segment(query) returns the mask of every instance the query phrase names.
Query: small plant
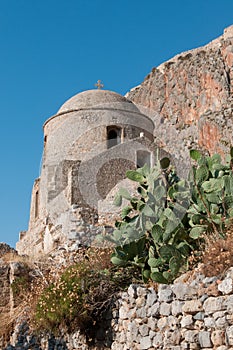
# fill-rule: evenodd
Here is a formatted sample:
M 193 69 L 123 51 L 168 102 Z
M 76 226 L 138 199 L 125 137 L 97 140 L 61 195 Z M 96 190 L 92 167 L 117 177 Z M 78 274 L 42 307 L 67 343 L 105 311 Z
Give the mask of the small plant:
M 77 327 L 90 338 L 93 338 L 95 330 L 101 320 L 102 314 L 106 311 L 117 291 L 122 290 L 124 287 L 129 285 L 132 280 L 133 272 L 129 270 L 123 273 L 118 271 L 111 265 L 111 269 L 108 268 L 110 264 L 109 255 L 109 249 L 105 250 L 90 248 L 83 256 L 78 263 L 65 269 L 58 279 L 42 290 L 36 304 L 34 318 L 34 328 L 50 331 L 55 334 L 59 334 L 61 326 L 69 331 L 73 331 Z M 109 259 L 107 264 L 106 255 Z
M 39 326 L 43 328 L 55 331 L 60 324 L 68 324 L 76 317 L 80 319 L 80 322 L 86 322 L 86 317 L 89 317 L 85 313 L 85 298 L 88 281 L 91 277 L 91 272 L 83 262 L 82 264 L 68 268 L 61 276 L 58 281 L 55 282 L 45 289 L 42 293 L 38 301 L 36 309 L 35 318 Z

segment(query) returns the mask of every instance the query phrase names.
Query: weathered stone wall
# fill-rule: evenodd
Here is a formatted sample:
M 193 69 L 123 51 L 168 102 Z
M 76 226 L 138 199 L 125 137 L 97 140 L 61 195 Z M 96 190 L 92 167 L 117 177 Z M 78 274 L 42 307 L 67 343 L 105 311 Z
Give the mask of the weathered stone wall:
M 69 335 L 65 333 L 59 338 L 41 336 L 36 338 L 30 331 L 26 323 L 18 324 L 11 338 L 11 344 L 3 350 L 27 349 L 42 350 L 76 350 L 101 349 L 124 350 L 147 350 L 160 349 L 173 350 L 196 349 L 209 349 L 222 350 L 233 349 L 233 267 L 222 278 L 214 277 L 206 277 L 198 272 L 181 276 L 171 285 L 159 285 L 157 289 L 139 285 L 131 285 L 126 292 L 121 293 L 110 311 L 106 313 L 106 318 L 97 334 L 98 338 L 96 343 L 91 346 L 79 331 Z
M 131 350 L 142 349 L 169 349 L 173 350 L 192 349 L 216 349 L 221 350 L 232 349 L 233 343 L 233 271 L 231 268 L 221 282 L 217 277 L 208 277 L 198 274 L 185 282 L 185 277 L 180 278 L 172 285 L 159 285 L 157 293 L 153 288 L 131 285 L 127 292 L 123 293 L 119 303 L 119 310 L 112 322 L 113 327 L 115 331 L 115 339 L 111 347 L 112 350 L 125 349 Z

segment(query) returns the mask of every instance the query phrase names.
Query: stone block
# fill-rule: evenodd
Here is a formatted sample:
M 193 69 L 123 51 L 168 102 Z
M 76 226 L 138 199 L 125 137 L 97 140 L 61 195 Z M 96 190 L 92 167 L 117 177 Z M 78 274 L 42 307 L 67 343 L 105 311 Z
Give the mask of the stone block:
M 229 324 L 225 316 L 223 317 L 219 317 L 221 318 L 216 319 L 215 323 L 217 328 L 220 329 L 225 329 Z
M 158 291 L 158 298 L 160 302 L 171 302 L 173 299 L 173 292 L 170 286 L 164 285 L 160 285 Z
M 155 318 L 151 317 L 149 317 L 148 320 L 147 324 L 149 328 L 153 331 L 156 329 L 157 321 Z
M 218 286 L 218 290 L 222 292 L 224 294 L 228 294 L 232 293 L 233 289 L 233 283 L 232 278 L 225 278 Z
M 225 341 L 225 331 L 221 330 L 214 330 L 211 334 L 211 340 L 213 344 L 213 346 L 217 347 L 218 346 L 224 345 Z
M 213 317 L 208 317 L 204 318 L 204 321 L 205 327 L 210 328 L 215 328 L 215 321 Z
M 226 345 L 233 345 L 233 326 L 230 326 L 226 328 Z
M 147 298 L 146 305 L 150 306 L 149 307 L 153 305 L 157 300 L 157 295 L 154 289 L 153 288 L 149 288 L 149 293 L 147 294 Z
M 143 337 L 148 336 L 149 332 L 149 328 L 146 324 L 142 324 L 144 325 L 139 326 L 139 332 Z
M 225 302 L 226 298 L 227 297 L 221 296 L 217 297 L 210 297 L 207 299 L 205 301 L 203 305 L 203 306 L 205 313 L 209 314 L 214 313 L 218 311 L 226 310 L 227 306 L 226 308 Z
M 142 350 L 146 350 L 149 349 L 152 345 L 152 341 L 149 336 L 145 337 L 142 337 L 140 341 L 140 348 L 138 349 Z
M 192 315 L 189 315 L 182 317 L 181 322 L 181 327 L 183 328 L 192 329 L 194 324 Z
M 176 299 L 181 300 L 186 300 L 192 298 L 196 293 L 196 289 L 191 287 L 187 286 L 187 284 L 178 282 L 180 283 L 176 283 L 172 286 L 172 290 L 175 295 Z
M 147 313 L 149 317 L 151 316 L 155 317 L 159 315 L 159 312 L 160 306 L 159 302 L 157 302 L 154 304 L 149 308 Z
M 167 317 L 163 317 L 159 319 L 157 323 L 157 328 L 158 326 L 159 330 L 161 330 L 165 329 L 168 325 L 168 321 Z
M 211 335 L 211 333 L 207 331 L 200 331 L 198 337 L 199 343 L 202 349 L 203 348 L 212 348 Z
M 188 301 L 185 301 L 184 306 L 183 304 L 182 310 L 184 313 L 193 314 L 194 314 L 198 312 L 203 311 L 203 306 L 201 302 L 199 301 L 201 300 L 192 300 Z
M 176 316 L 182 314 L 182 307 L 184 304 L 184 302 L 178 300 L 174 300 L 171 304 L 171 311 L 172 315 Z
M 128 288 L 128 295 L 132 298 L 136 298 L 137 294 L 137 285 L 131 284 Z
M 159 332 L 158 331 L 153 339 L 153 343 L 152 343 L 155 349 L 157 349 L 163 342 L 163 334 Z
M 162 302 L 160 306 L 160 315 L 165 316 L 169 316 L 171 313 L 171 304 L 164 302 Z
M 198 344 L 198 337 L 199 331 L 195 330 L 188 330 L 183 333 L 184 339 L 184 340 L 190 344 L 193 343 Z

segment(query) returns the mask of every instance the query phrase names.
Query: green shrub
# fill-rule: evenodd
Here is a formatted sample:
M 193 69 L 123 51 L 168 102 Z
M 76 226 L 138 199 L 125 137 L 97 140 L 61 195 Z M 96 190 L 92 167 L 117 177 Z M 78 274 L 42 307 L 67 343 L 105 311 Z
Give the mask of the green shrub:
M 42 329 L 55 333 L 59 333 L 60 326 L 71 331 L 77 327 L 90 337 L 89 333 L 93 333 L 95 328 L 102 319 L 102 315 L 110 304 L 112 299 L 118 291 L 129 285 L 132 280 L 132 275 L 131 271 L 117 272 L 114 268 L 110 269 L 105 268 L 102 270 L 97 267 L 92 265 L 92 261 L 84 258 L 83 261 L 66 269 L 56 281 L 43 290 L 37 302 L 34 319 L 36 324 L 36 329 Z
M 222 163 L 220 155 L 216 154 L 210 157 L 206 156 L 202 156 L 200 152 L 193 150 L 190 153 L 191 158 L 195 161 L 190 172 L 189 179 L 192 195 L 191 200 L 191 204 L 188 210 L 189 225 L 191 226 L 190 231 L 190 236 L 195 239 L 200 237 L 204 234 L 210 234 L 215 236 L 215 238 L 224 237 L 227 226 L 231 223 L 233 215 L 233 180 L 232 163 L 233 149 L 231 149 L 230 154 L 227 158 L 225 164 Z
M 150 170 L 147 165 L 140 169 L 128 171 L 126 175 L 130 180 L 138 182 L 138 196 L 131 196 L 126 189 L 120 189 L 115 198 L 115 205 L 121 206 L 123 198 L 129 201 L 128 205 L 122 209 L 121 216 L 122 220 L 116 223 L 116 227 L 113 234 L 104 238 L 115 244 L 115 250 L 111 258 L 112 263 L 118 266 L 125 266 L 133 265 L 141 268 L 142 278 L 146 283 L 149 279 L 161 283 L 171 283 L 188 265 L 189 258 L 193 252 L 199 249 L 207 233 L 223 236 L 226 228 L 233 215 L 233 200 L 232 191 L 233 185 L 232 162 L 233 150 L 231 153 L 226 164 L 222 165 L 220 156 L 205 157 L 195 150 L 191 150 L 190 155 L 195 162 L 192 166 L 189 177 L 189 181 L 179 179 L 174 170 L 170 166 L 169 158 L 162 159 Z

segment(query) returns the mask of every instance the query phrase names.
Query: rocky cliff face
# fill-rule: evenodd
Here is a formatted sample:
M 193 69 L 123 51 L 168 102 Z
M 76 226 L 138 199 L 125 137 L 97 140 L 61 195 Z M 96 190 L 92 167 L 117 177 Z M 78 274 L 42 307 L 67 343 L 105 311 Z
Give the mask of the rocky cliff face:
M 206 149 L 212 154 L 217 152 L 223 154 L 227 152 L 233 136 L 232 126 L 233 88 L 233 25 L 225 30 L 223 35 L 205 46 L 200 48 L 188 51 L 176 56 L 153 70 L 145 79 L 141 85 L 133 89 L 127 94 L 127 98 L 133 101 L 143 111 L 151 116 L 155 124 L 155 128 L 156 132 L 155 137 L 158 142 L 179 161 L 184 161 L 187 157 L 188 149 L 196 147 Z

